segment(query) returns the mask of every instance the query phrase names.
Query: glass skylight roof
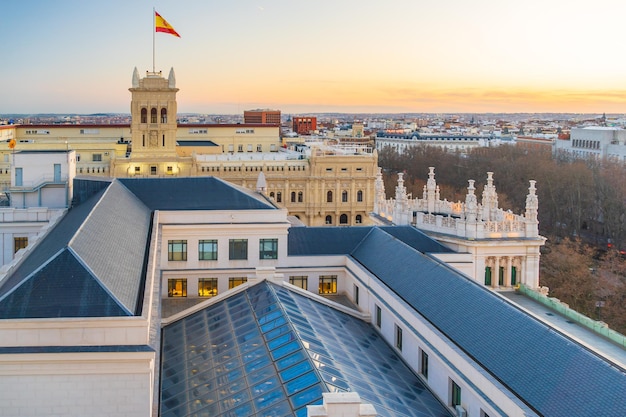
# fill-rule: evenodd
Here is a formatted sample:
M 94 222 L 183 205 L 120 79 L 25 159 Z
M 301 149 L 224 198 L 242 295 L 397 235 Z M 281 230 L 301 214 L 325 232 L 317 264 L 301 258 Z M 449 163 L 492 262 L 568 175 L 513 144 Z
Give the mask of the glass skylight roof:
M 161 417 L 205 416 L 306 416 L 306 405 L 321 404 L 323 391 L 357 391 L 364 401 L 374 404 L 380 416 L 449 416 L 447 409 L 442 405 L 368 324 L 278 286 L 262 283 L 217 304 L 165 327 L 163 331 L 161 409 Z

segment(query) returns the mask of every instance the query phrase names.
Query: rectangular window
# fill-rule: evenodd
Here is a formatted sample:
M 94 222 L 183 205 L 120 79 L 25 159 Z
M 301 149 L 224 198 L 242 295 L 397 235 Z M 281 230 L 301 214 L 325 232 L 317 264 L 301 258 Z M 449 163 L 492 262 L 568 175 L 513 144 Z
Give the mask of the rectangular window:
M 359 288 L 355 283 L 354 288 L 354 300 L 356 305 L 359 305 Z
M 187 279 L 168 279 L 168 297 L 187 297 Z
M 229 289 L 235 288 L 236 287 L 247 282 L 247 277 L 230 277 L 229 280 Z
M 278 245 L 278 239 L 260 239 L 259 246 L 259 259 L 277 259 Z
M 397 349 L 401 351 L 402 349 L 403 339 L 402 328 L 401 328 L 397 325 L 395 325 L 395 345 Z
M 337 275 L 332 275 L 330 276 L 319 276 L 319 294 L 337 294 Z
M 380 328 L 381 328 L 382 320 L 382 313 L 381 309 L 377 304 L 375 307 L 375 322 L 377 327 Z
M 102 154 L 92 154 L 92 161 L 95 162 L 101 162 L 102 160 Z
M 261 144 L 257 144 L 257 152 L 262 152 L 262 146 Z
M 308 277 L 306 276 L 290 276 L 289 279 L 289 283 L 305 290 L 308 290 Z
M 238 147 L 238 152 L 243 152 L 243 144 L 239 144 Z
M 14 253 L 23 248 L 26 248 L 28 244 L 28 237 L 14 237 Z
M 166 171 L 169 174 L 173 173 L 173 167 L 171 166 L 167 166 Z
M 141 167 L 140 166 L 136 166 L 135 165 L 134 170 L 136 174 L 140 174 L 141 170 Z
M 247 256 L 248 243 L 247 239 L 229 239 L 229 260 L 246 260 L 248 255 Z
M 168 261 L 187 261 L 187 240 L 168 240 Z
M 454 381 L 450 380 L 451 398 L 451 404 L 453 408 L 457 406 L 457 405 L 461 405 L 461 389 Z
M 218 250 L 218 240 L 199 240 L 198 248 L 199 260 L 217 260 Z
M 198 281 L 198 297 L 210 297 L 218 295 L 218 282 L 217 278 L 200 278 Z
M 151 175 L 157 175 L 157 168 L 156 166 L 152 166 L 151 165 L 150 170 Z
M 428 354 L 424 351 L 420 349 L 420 373 L 425 377 L 423 378 L 428 379 Z

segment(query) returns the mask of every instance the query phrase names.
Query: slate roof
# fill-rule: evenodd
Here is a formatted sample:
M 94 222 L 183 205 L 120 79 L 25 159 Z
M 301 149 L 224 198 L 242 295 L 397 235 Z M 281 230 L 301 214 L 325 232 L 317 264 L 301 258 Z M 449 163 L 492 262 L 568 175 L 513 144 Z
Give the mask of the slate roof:
M 173 178 L 126 178 L 117 180 L 130 190 L 147 206 L 152 210 L 244 210 L 277 209 L 273 205 L 256 193 L 245 188 L 236 186 L 214 177 L 175 177 Z
M 559 417 L 575 415 L 596 416 L 626 415 L 626 402 L 622 401 L 626 392 L 626 371 L 615 366 L 499 297 L 480 285 L 464 277 L 445 265 L 418 252 L 381 230 L 374 230 L 350 255 L 375 275 L 396 294 L 494 377 L 506 386 L 530 407 L 542 415 Z
M 364 402 L 373 403 L 380 417 L 450 417 L 449 412 L 400 358 L 370 324 L 280 286 L 262 282 L 163 328 L 161 387 L 161 417 L 201 415 L 228 416 L 306 416 L 306 405 L 321 404 L 322 392 L 357 391 Z
M 335 255 L 347 255 L 357 248 L 361 242 L 368 239 L 375 229 L 402 241 L 419 252 L 426 253 L 449 253 L 453 251 L 429 237 L 417 229 L 411 226 L 371 227 L 364 226 L 360 227 L 293 227 L 289 229 L 288 256 Z
M 218 147 L 219 145 L 214 142 L 210 140 L 177 140 L 176 143 L 178 146 L 185 147 L 192 146 L 190 147 L 196 146 L 196 147 L 200 146 L 211 147 Z
M 151 221 L 151 211 L 128 190 L 118 182 L 113 182 L 82 203 L 72 208 L 47 235 L 43 237 L 17 267 L 0 285 L 0 318 L 84 317 L 125 316 L 140 314 L 141 302 L 140 298 L 143 284 L 145 254 Z

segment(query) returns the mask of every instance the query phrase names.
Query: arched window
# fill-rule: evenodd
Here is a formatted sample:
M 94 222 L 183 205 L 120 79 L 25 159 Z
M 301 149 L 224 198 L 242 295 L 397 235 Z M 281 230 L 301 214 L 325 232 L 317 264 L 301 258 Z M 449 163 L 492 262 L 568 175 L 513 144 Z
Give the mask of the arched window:
M 327 194 L 327 202 L 329 202 L 329 203 L 333 201 L 333 195 L 332 191 L 328 191 Z
M 344 190 L 343 192 L 342 190 L 342 202 L 348 202 L 348 192 Z
M 361 224 L 362 222 L 362 216 L 360 215 L 356 215 L 355 222 L 357 224 Z
M 141 123 L 147 123 L 147 110 L 146 108 L 142 108 L 141 111 Z
M 291 202 L 294 203 L 296 202 L 296 192 L 291 192 Z
M 276 197 L 276 201 L 280 203 L 281 201 L 282 203 L 282 194 L 281 192 L 277 192 Z
M 340 219 L 339 223 L 342 224 L 348 224 L 348 216 L 346 214 L 342 214 L 340 217 Z
M 161 110 L 161 123 L 167 123 L 167 109 L 163 108 Z
M 156 108 L 152 108 L 151 111 L 151 123 L 157 123 L 157 110 Z
M 363 194 L 362 190 L 358 190 L 357 193 L 357 202 L 362 202 L 363 200 Z
M 332 224 L 332 216 L 328 215 L 325 218 L 325 224 Z
M 303 193 L 301 190 L 299 193 L 298 191 L 297 201 L 300 203 L 304 202 L 303 201 Z

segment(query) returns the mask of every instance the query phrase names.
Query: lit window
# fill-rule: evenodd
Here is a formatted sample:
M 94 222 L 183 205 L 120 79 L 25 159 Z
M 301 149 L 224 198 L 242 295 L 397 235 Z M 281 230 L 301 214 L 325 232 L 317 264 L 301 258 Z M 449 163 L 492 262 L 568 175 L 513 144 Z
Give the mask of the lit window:
M 308 277 L 306 276 L 290 276 L 289 279 L 289 283 L 305 290 L 309 289 L 308 288 Z
M 235 288 L 236 287 L 247 282 L 247 277 L 230 277 L 229 280 L 229 289 Z
M 198 249 L 199 256 L 198 260 L 217 260 L 218 248 L 218 240 L 199 240 Z
M 376 326 L 379 328 L 381 328 L 382 320 L 382 312 L 380 306 L 376 305 L 375 308 L 375 314 Z
M 331 276 L 319 276 L 319 294 L 337 294 L 337 278 L 336 274 Z
M 403 336 L 402 332 L 402 328 L 401 328 L 397 325 L 395 325 L 395 345 L 397 349 L 401 351 L 402 349 L 402 342 L 403 344 L 402 336 Z
M 92 161 L 95 162 L 101 162 L 102 160 L 102 154 L 92 154 Z
M 198 281 L 198 296 L 203 297 L 210 297 L 218 295 L 218 289 L 217 285 L 218 281 L 217 278 L 200 278 Z
M 246 260 L 248 255 L 247 256 L 248 243 L 247 239 L 229 239 L 229 260 Z
M 187 240 L 168 240 L 168 261 L 187 261 Z
M 28 244 L 28 237 L 14 237 L 14 253 L 23 248 L 26 248 Z
M 259 259 L 277 259 L 278 255 L 278 239 L 260 239 L 259 246 Z
M 461 388 L 454 381 L 450 380 L 451 399 L 451 403 L 452 407 L 454 407 L 458 405 L 461 405 Z
M 168 279 L 168 297 L 187 297 L 187 279 Z

